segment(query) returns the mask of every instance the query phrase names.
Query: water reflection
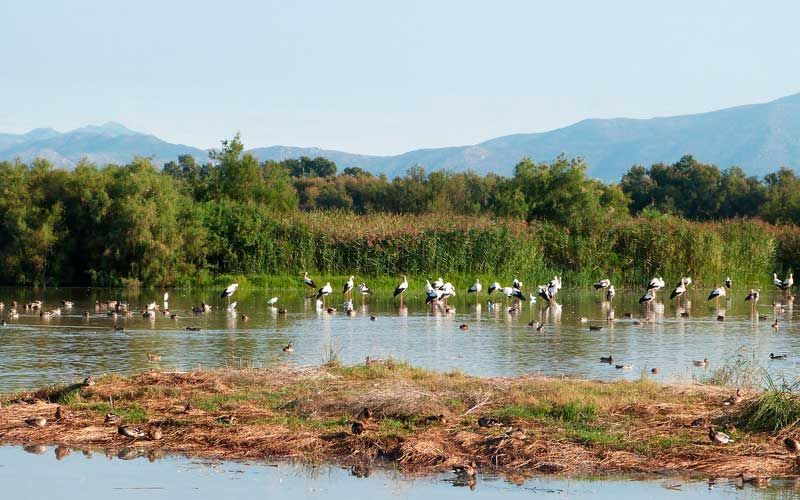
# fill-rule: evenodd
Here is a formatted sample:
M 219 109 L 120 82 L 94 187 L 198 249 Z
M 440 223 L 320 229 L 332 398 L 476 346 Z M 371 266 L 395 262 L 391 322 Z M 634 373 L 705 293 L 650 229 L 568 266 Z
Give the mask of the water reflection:
M 35 492 L 34 497 L 51 499 L 74 498 L 77 487 L 83 500 L 115 498 L 169 498 L 173 499 L 222 498 L 250 498 L 263 496 L 269 498 L 371 499 L 391 496 L 412 499 L 440 498 L 462 498 L 467 487 L 471 498 L 530 498 L 532 493 L 563 498 L 674 498 L 677 493 L 697 498 L 721 498 L 741 494 L 754 498 L 793 498 L 800 490 L 797 481 L 774 479 L 766 488 L 757 488 L 734 478 L 718 478 L 707 481 L 696 481 L 676 476 L 661 478 L 614 477 L 599 479 L 548 477 L 525 478 L 521 476 L 505 478 L 484 474 L 473 477 L 460 477 L 449 474 L 430 477 L 407 477 L 390 468 L 374 468 L 371 464 L 357 463 L 347 466 L 306 466 L 287 463 L 272 464 L 194 460 L 128 448 L 116 453 L 105 451 L 108 460 L 92 460 L 92 450 L 70 450 L 60 446 L 54 447 L 55 456 L 46 453 L 46 445 L 28 448 L 0 447 L 0 477 L 6 498 L 28 498 Z
M 638 378 L 658 366 L 658 381 L 684 381 L 707 376 L 726 361 L 751 357 L 774 374 L 792 378 L 799 374 L 797 363 L 800 339 L 795 333 L 795 314 L 792 303 L 784 295 L 765 296 L 755 308 L 734 291 L 717 304 L 705 300 L 705 292 L 691 289 L 678 305 L 660 295 L 649 305 L 638 305 L 639 292 L 619 290 L 612 303 L 592 291 L 561 290 L 558 304 L 521 302 L 521 311 L 510 311 L 503 298 L 489 304 L 484 295 L 479 298 L 458 296 L 450 299 L 450 311 L 425 305 L 423 296 L 408 292 L 403 307 L 379 291 L 363 303 L 357 298 L 354 316 L 341 313 L 341 297 L 335 293 L 328 297 L 328 304 L 339 309 L 335 314 L 317 310 L 315 302 L 296 290 L 247 293 L 238 290 L 236 313 L 226 312 L 227 301 L 214 292 L 171 293 L 168 308 L 177 318 L 159 312 L 149 319 L 140 314 L 111 316 L 94 309 L 95 302 L 116 299 L 129 303 L 131 311 L 140 311 L 152 302 L 161 303 L 161 292 L 93 289 L 1 289 L 0 302 L 43 300 L 45 310 L 70 299 L 75 305 L 58 316 L 43 318 L 35 311 L 22 311 L 20 317 L 0 327 L 0 392 L 60 382 L 81 381 L 88 373 L 130 373 L 149 369 L 180 370 L 226 366 L 267 366 L 275 363 L 320 364 L 335 355 L 344 363 L 362 362 L 366 358 L 392 358 L 443 371 L 456 369 L 476 375 L 565 374 L 606 380 Z M 634 369 L 616 370 L 598 359 L 609 355 Z M 210 300 L 211 312 L 193 315 L 192 307 Z M 709 358 L 709 367 L 693 367 L 692 360 Z M 789 354 L 786 360 L 769 360 L 769 352 Z M 281 308 L 267 305 L 267 298 L 278 295 Z M 289 356 L 280 349 L 292 340 L 295 351 Z M 161 360 L 148 360 L 147 352 L 159 355 Z

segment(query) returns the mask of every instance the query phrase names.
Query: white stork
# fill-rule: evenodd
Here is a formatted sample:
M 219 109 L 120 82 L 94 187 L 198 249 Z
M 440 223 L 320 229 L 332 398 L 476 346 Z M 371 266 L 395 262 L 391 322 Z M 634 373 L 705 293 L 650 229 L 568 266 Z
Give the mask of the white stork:
M 549 292 L 547 287 L 543 285 L 539 285 L 538 288 L 538 295 L 544 300 L 549 303 L 552 299 L 552 297 Z
M 727 289 L 730 290 L 732 286 L 732 280 L 729 275 L 728 277 L 726 277 L 724 284 Z
M 773 273 L 773 282 L 776 288 L 779 289 L 783 290 L 783 282 L 782 280 L 778 278 L 776 273 Z
M 343 295 L 347 296 L 352 290 L 354 287 L 354 277 L 355 276 L 351 275 L 348 280 L 344 283 L 343 288 Z
M 361 282 L 359 286 L 359 291 L 362 297 L 362 303 L 363 305 L 364 298 L 368 296 L 373 294 L 373 291 L 365 284 L 367 283 Z
M 327 282 L 326 285 L 320 288 L 317 293 L 317 300 L 322 299 L 324 305 L 324 297 L 325 297 L 333 292 L 333 290 L 330 284 L 330 282 Z
M 793 285 L 793 274 L 789 272 L 789 276 L 783 281 L 782 285 L 782 289 L 785 290 L 790 290 Z
M 670 295 L 670 300 L 675 299 L 679 301 L 682 296 L 686 293 L 686 285 L 684 280 L 682 279 L 675 288 Z
M 316 289 L 317 288 L 315 282 L 308 276 L 308 272 L 304 272 L 302 273 L 303 277 L 303 281 L 306 286 L 312 289 Z
M 444 278 L 440 277 L 436 280 L 434 280 L 432 284 L 433 288 L 437 289 L 441 289 L 443 287 L 444 283 L 443 279 Z
M 220 296 L 222 298 L 227 298 L 230 303 L 230 297 L 235 293 L 239 286 L 238 283 L 234 283 L 230 285 L 224 290 L 223 291 Z
M 406 275 L 400 275 L 403 279 L 401 283 L 398 285 L 394 291 L 393 296 L 394 297 L 400 296 L 400 305 L 402 308 L 403 302 L 403 297 L 404 293 L 409 286 Z
M 725 297 L 726 295 L 726 291 L 724 287 L 717 287 L 715 283 L 713 290 L 710 293 L 707 300 L 709 301 L 713 299 L 718 303 L 719 299 L 719 297 Z
M 647 286 L 647 290 L 656 292 L 665 286 L 665 283 L 662 277 L 655 277 L 650 280 Z
M 276 296 L 274 296 L 267 301 L 267 305 L 269 306 L 273 306 L 278 302 L 279 298 Z
M 751 303 L 751 309 L 756 307 L 758 302 L 760 298 L 760 294 L 759 290 L 751 289 L 749 294 L 746 296 L 745 301 L 750 301 Z
M 593 284 L 595 290 L 600 290 L 605 289 L 611 286 L 611 283 L 609 279 L 601 279 L 601 280 Z
M 646 291 L 646 292 L 639 300 L 639 304 L 645 303 L 649 308 L 649 306 L 655 298 L 655 294 L 654 290 L 650 289 Z
M 490 285 L 488 289 L 488 293 L 490 296 L 496 291 L 502 288 L 502 287 L 499 282 L 495 282 Z
M 515 277 L 514 277 L 512 281 L 512 288 L 519 290 L 523 289 L 522 288 L 523 283 L 520 281 Z
M 613 301 L 614 298 L 616 294 L 615 289 L 613 285 L 609 285 L 608 289 L 606 291 L 606 300 L 609 302 Z
M 472 293 L 476 294 L 476 301 L 478 300 L 478 296 L 482 289 L 482 285 L 477 277 L 475 281 L 472 285 L 467 291 L 468 295 Z

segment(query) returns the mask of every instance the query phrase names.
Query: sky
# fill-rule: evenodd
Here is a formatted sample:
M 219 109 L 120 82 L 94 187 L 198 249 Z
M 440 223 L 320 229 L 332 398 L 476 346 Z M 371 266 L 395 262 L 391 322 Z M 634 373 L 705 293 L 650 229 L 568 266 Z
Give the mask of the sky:
M 391 154 L 424 147 L 471 144 L 509 133 L 548 131 L 589 117 L 650 117 L 703 112 L 741 104 L 764 102 L 800 91 L 800 46 L 797 36 L 800 2 L 704 1 L 449 1 L 211 1 L 0 0 L 0 132 L 21 133 L 40 126 L 64 130 L 111 121 L 175 142 L 206 148 L 240 131 L 247 148 L 273 145 L 316 146 L 358 153 Z

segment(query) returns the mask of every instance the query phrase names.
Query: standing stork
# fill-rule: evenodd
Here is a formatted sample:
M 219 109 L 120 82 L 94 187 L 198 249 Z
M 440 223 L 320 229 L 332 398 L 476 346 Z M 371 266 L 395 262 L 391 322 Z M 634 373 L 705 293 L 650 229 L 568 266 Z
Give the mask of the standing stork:
M 601 280 L 593 284 L 595 290 L 602 290 L 607 288 L 611 286 L 611 283 L 609 279 L 601 279 Z
M 316 296 L 317 300 L 322 300 L 324 306 L 324 298 L 328 295 L 330 295 L 333 291 L 332 286 L 331 288 L 330 282 L 327 282 L 324 286 L 319 289 Z
M 502 287 L 499 282 L 494 282 L 489 286 L 488 291 L 488 295 L 492 296 L 494 292 L 502 288 Z
M 343 295 L 346 297 L 350 294 L 354 287 L 354 277 L 355 276 L 351 275 L 348 280 L 344 283 L 343 288 Z
M 439 277 L 439 278 L 433 281 L 432 284 L 433 288 L 438 290 L 440 289 L 444 286 L 444 282 L 442 277 Z
M 732 280 L 729 275 L 728 277 L 726 277 L 724 284 L 727 289 L 730 290 L 732 286 Z
M 605 297 L 608 302 L 612 302 L 616 294 L 615 289 L 613 285 L 609 285 L 609 286 L 606 291 Z
M 675 288 L 670 295 L 670 300 L 677 299 L 675 303 L 679 303 L 682 297 L 687 291 L 686 286 L 686 281 L 682 278 L 681 280 Z
M 227 298 L 228 300 L 229 305 L 230 303 L 230 297 L 235 293 L 238 288 L 238 283 L 234 283 L 230 285 L 227 288 L 221 292 L 220 298 Z
M 373 291 L 365 284 L 367 283 L 362 282 L 359 286 L 359 291 L 362 297 L 362 304 L 364 303 L 364 299 L 368 296 L 373 294 Z
M 645 303 L 648 308 L 649 308 L 655 298 L 655 291 L 652 289 L 648 289 L 644 295 L 639 299 L 639 304 Z
M 317 288 L 315 282 L 308 276 L 308 272 L 304 272 L 302 273 L 303 277 L 303 281 L 306 286 L 312 289 L 316 289 Z
M 793 273 L 789 273 L 788 277 L 782 282 L 782 290 L 787 291 L 791 291 L 792 285 L 793 287 Z
M 475 281 L 472 285 L 467 291 L 468 294 L 474 293 L 476 296 L 476 303 L 478 300 L 478 296 L 482 289 L 482 285 L 477 277 Z
M 751 303 L 751 309 L 755 309 L 760 298 L 760 294 L 759 290 L 751 289 L 749 294 L 745 297 L 745 301 L 750 301 Z
M 783 287 L 783 280 L 782 280 L 778 278 L 776 273 L 773 273 L 773 282 L 776 288 L 781 290 L 785 289 Z
M 548 287 L 547 287 L 543 285 L 539 285 L 538 288 L 538 294 L 544 301 L 549 303 L 552 299 L 552 296 L 549 294 Z
M 653 291 L 654 293 L 658 291 L 666 285 L 662 277 L 655 277 L 650 280 L 647 286 L 647 291 Z
M 719 299 L 721 297 L 726 297 L 726 291 L 724 287 L 717 287 L 715 283 L 713 288 L 708 297 L 707 301 L 715 300 L 715 304 L 718 305 Z
M 523 289 L 522 288 L 523 283 L 520 281 L 515 277 L 514 277 L 512 281 L 512 288 L 519 290 Z
M 403 279 L 401 283 L 396 287 L 393 294 L 393 298 L 399 295 L 400 297 L 400 306 L 403 307 L 403 297 L 404 293 L 409 286 L 406 275 L 400 275 Z M 434 288 L 436 283 L 434 282 Z

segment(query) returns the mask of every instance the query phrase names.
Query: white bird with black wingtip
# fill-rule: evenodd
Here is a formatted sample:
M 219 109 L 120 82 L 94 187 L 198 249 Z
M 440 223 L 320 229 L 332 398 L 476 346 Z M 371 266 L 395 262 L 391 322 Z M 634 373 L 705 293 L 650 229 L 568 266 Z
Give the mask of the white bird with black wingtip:
M 726 297 L 726 291 L 724 287 L 718 287 L 714 283 L 714 287 L 710 293 L 707 300 L 710 301 L 714 299 L 717 304 L 720 297 Z
M 479 280 L 477 277 L 475 281 L 466 292 L 469 294 L 473 293 L 476 294 L 476 301 L 478 296 L 482 289 L 482 285 Z
M 348 296 L 353 289 L 354 287 L 354 277 L 355 276 L 351 275 L 348 280 L 344 283 L 343 288 L 343 292 L 342 292 L 344 296 Z
M 223 291 L 220 296 L 222 298 L 227 298 L 229 303 L 230 301 L 230 297 L 235 293 L 239 286 L 238 283 L 234 283 L 230 285 L 224 290 Z
M 398 285 L 394 291 L 393 296 L 394 297 L 400 296 L 400 306 L 403 307 L 403 296 L 405 292 L 409 286 L 406 275 L 400 275 L 402 278 L 402 282 Z
M 324 286 L 319 289 L 316 296 L 318 300 L 322 300 L 324 305 L 324 303 L 325 297 L 333 292 L 333 290 L 330 284 L 330 282 L 327 282 Z

